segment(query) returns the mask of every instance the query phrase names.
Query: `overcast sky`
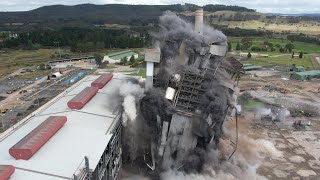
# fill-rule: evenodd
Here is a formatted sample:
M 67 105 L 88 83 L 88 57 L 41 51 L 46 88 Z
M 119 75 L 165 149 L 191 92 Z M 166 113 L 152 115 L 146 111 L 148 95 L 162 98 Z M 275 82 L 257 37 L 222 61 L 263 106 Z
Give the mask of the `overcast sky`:
M 281 13 L 294 13 L 292 14 L 301 13 L 320 13 L 320 0 L 26 0 L 0 0 L 0 11 L 20 11 L 31 10 L 42 6 L 55 4 L 72 5 L 88 3 L 95 4 L 158 4 L 180 4 L 189 3 L 201 5 L 210 4 L 215 4 L 236 5 L 245 7 L 255 9 L 260 12 Z

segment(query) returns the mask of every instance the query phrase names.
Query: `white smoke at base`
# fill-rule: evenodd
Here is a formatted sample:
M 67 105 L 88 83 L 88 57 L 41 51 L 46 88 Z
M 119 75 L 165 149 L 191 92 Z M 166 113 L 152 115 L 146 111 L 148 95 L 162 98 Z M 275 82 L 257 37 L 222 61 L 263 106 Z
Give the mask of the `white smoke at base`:
M 130 95 L 126 95 L 128 96 L 124 97 L 124 101 L 122 105 L 123 105 L 126 115 L 128 116 L 131 121 L 134 121 L 136 119 L 137 115 L 137 111 L 135 105 L 135 100 L 134 96 Z
M 142 88 L 139 84 L 135 84 L 129 81 L 123 81 L 119 87 L 119 95 L 123 98 L 123 102 L 122 104 L 124 111 L 125 116 L 123 117 L 127 117 L 130 121 L 135 121 L 137 117 L 137 109 L 136 104 L 144 95 L 144 88 Z M 126 118 L 123 118 L 125 122 L 123 123 L 126 124 Z

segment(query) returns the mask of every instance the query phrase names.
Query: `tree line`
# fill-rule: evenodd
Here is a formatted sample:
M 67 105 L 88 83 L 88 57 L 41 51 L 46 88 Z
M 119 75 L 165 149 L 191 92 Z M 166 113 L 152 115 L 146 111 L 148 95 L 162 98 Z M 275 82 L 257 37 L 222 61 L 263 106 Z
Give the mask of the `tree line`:
M 253 45 L 253 40 L 250 38 L 244 38 L 239 42 L 237 42 L 235 50 L 249 50 L 257 52 L 266 52 L 268 51 L 273 52 L 277 51 L 281 53 L 293 53 L 294 55 L 293 49 L 294 51 L 294 44 L 292 43 L 288 43 L 283 46 L 279 44 L 274 44 L 268 41 L 264 41 L 263 43 L 257 45 Z
M 133 33 L 126 30 L 110 30 L 92 29 L 70 28 L 64 28 L 64 29 L 52 31 L 48 30 L 44 30 L 36 31 L 25 33 L 20 33 L 18 37 L 13 39 L 8 39 L 1 43 L 0 47 L 8 48 L 12 48 L 33 49 L 37 47 L 43 46 L 48 47 L 56 47 L 58 46 L 63 47 L 67 46 L 71 47 L 71 50 L 75 52 L 86 52 L 95 51 L 96 49 L 109 48 L 136 48 L 143 47 L 147 39 L 149 38 L 148 35 L 143 35 L 139 33 Z
M 289 35 L 288 34 L 287 39 L 293 41 L 299 41 L 309 43 L 316 44 L 320 45 L 320 39 L 318 38 L 309 36 L 301 33 L 302 34 L 296 35 L 295 34 Z
M 230 16 L 223 15 L 225 14 L 217 15 L 209 15 L 210 19 L 218 19 L 219 22 L 224 21 L 244 21 L 257 20 L 262 17 L 260 16 L 262 15 L 254 14 L 245 14 L 237 12 L 237 13 L 229 15 Z
M 273 32 L 268 30 L 266 31 L 251 29 L 242 29 L 237 27 L 235 28 L 230 28 L 225 25 L 221 25 L 213 24 L 212 27 L 221 31 L 226 35 L 228 36 L 239 37 L 267 37 L 271 38 L 273 36 Z

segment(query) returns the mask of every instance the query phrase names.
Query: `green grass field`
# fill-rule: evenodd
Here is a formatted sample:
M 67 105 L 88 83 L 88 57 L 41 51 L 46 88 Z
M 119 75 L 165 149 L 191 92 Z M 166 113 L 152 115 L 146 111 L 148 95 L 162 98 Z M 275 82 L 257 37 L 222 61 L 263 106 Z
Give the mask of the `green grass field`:
M 294 43 L 293 41 L 294 47 L 293 51 L 297 53 L 299 52 L 314 53 L 320 52 L 320 45 L 313 44 L 295 41 Z M 288 40 L 276 39 L 258 38 L 254 38 L 253 41 L 253 46 L 258 46 L 264 42 L 267 41 L 271 43 L 273 43 L 274 47 L 277 44 L 281 45 L 283 48 L 287 43 L 291 43 L 292 42 Z M 232 49 L 235 49 L 236 47 L 237 42 L 241 42 L 241 39 L 243 38 L 233 37 L 228 37 L 228 41 L 231 43 L 232 47 Z M 269 55 L 276 54 L 281 54 L 278 52 L 268 52 Z
M 287 70 L 293 65 L 291 64 L 295 64 L 298 66 L 304 66 L 305 68 L 305 70 L 311 70 L 316 69 L 313 65 L 311 60 L 312 56 L 309 54 L 305 54 L 303 58 L 302 59 L 298 58 L 291 59 L 291 55 L 278 57 L 260 58 L 253 59 L 247 60 L 244 62 L 247 63 L 254 64 L 267 67 L 269 66 L 273 66 L 278 65 L 288 67 L 284 69 L 283 68 L 279 70 Z
M 142 69 L 139 69 L 138 73 L 133 73 L 129 75 L 133 76 L 140 76 L 144 78 L 146 77 L 146 69 L 144 68 L 140 68 Z
M 279 53 L 278 49 L 274 52 L 256 52 L 248 50 L 242 51 L 246 53 L 248 52 L 255 53 L 268 54 L 269 58 L 259 57 L 244 61 L 246 63 L 254 64 L 262 66 L 273 66 L 277 65 L 281 66 L 279 70 L 283 70 L 286 71 L 294 64 L 305 67 L 305 70 L 319 69 L 319 65 L 314 63 L 316 62 L 313 59 L 313 54 L 311 53 L 316 53 L 320 52 L 320 45 L 313 44 L 300 42 L 293 42 L 294 46 L 293 50 L 297 56 L 301 52 L 305 52 L 305 53 L 302 59 L 295 57 L 293 60 L 291 57 L 291 53 Z M 271 43 L 275 46 L 277 43 L 283 47 L 291 41 L 278 39 L 254 38 L 252 46 L 258 46 L 264 42 L 267 41 Z M 242 38 L 229 37 L 228 41 L 231 43 L 232 49 L 236 49 L 236 44 L 241 41 Z M 239 50 L 234 57 L 239 58 Z

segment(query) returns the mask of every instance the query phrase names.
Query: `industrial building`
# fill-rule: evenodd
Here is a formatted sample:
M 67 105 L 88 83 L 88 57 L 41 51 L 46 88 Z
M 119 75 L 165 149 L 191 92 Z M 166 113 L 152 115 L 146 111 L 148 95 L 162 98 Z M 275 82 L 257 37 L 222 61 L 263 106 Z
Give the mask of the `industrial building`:
M 299 72 L 304 72 L 305 70 L 304 66 L 296 66 L 294 63 L 293 65 L 290 69 L 290 71 Z
M 292 74 L 291 73 L 291 78 L 299 80 L 309 80 L 313 78 L 320 78 L 320 70 L 314 70 L 310 71 L 296 72 Z
M 49 64 L 58 63 L 70 62 L 83 61 L 91 61 L 95 60 L 95 57 L 93 56 L 87 56 L 85 57 L 76 58 L 66 59 L 60 59 L 48 61 Z
M 126 58 L 128 61 L 132 55 L 133 55 L 135 59 L 138 58 L 138 54 L 133 52 L 130 50 L 126 51 L 124 51 L 116 53 L 110 54 L 106 56 L 105 55 L 103 60 L 104 62 L 108 61 L 111 64 L 120 63 L 121 59 Z
M 0 139 L 0 179 L 3 180 L 9 177 L 13 180 L 48 180 L 71 179 L 82 180 L 86 179 L 97 180 L 111 180 L 116 179 L 122 163 L 121 130 L 121 121 L 118 109 L 108 102 L 112 95 L 112 88 L 121 82 L 126 76 L 115 74 L 106 74 L 104 75 L 90 75 L 75 84 L 71 87 L 1 134 Z

